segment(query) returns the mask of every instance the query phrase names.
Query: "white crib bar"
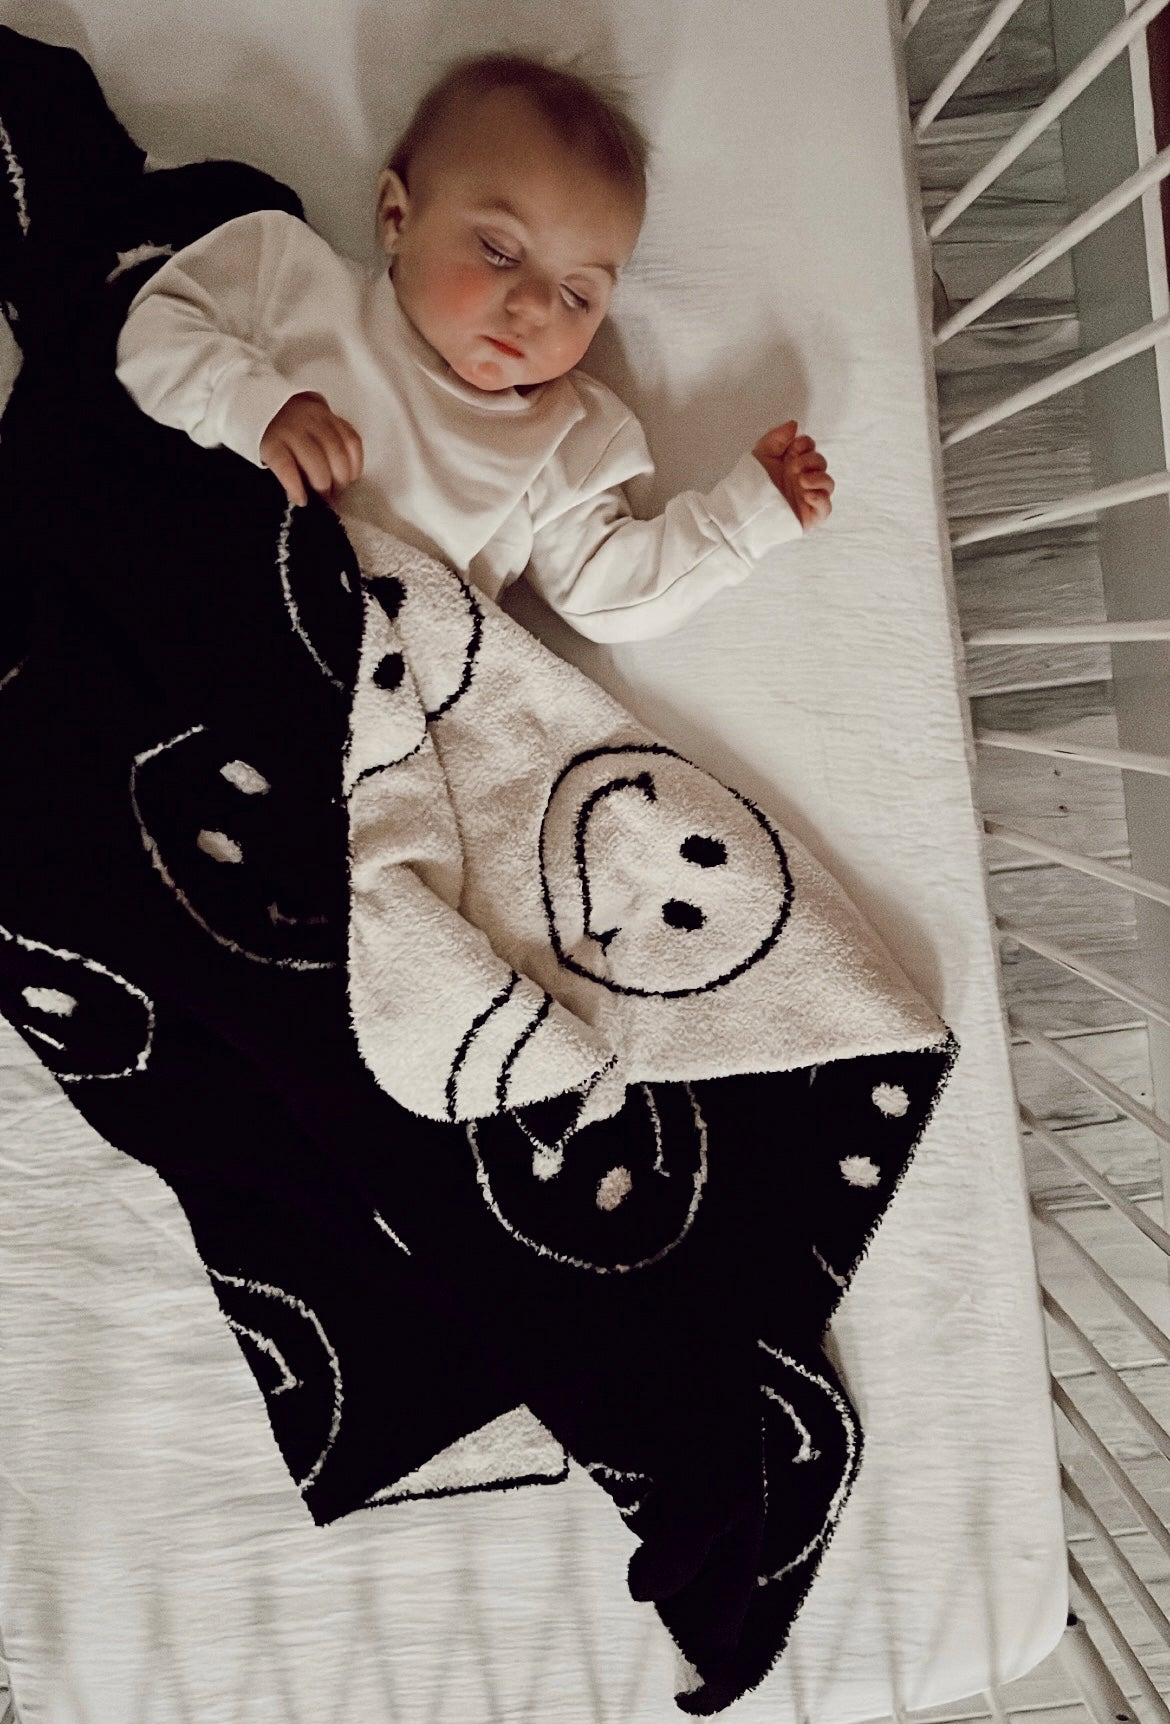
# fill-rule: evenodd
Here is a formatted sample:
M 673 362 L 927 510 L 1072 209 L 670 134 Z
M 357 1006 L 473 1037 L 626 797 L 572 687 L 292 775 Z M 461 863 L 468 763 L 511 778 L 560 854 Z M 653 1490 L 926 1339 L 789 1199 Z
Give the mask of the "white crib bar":
M 999 0 L 975 37 L 938 84 L 919 112 L 913 127 L 914 137 L 919 138 L 947 101 L 968 75 L 1023 2 L 1023 0 Z
M 1065 1165 L 1130 1221 L 1153 1244 L 1166 1255 L 1170 1257 L 1170 1235 L 1091 1166 L 1079 1153 L 1041 1123 L 1022 1102 L 1019 1109 L 1021 1120 Z
M 1165 1459 L 1170 1460 L 1170 1435 L 1133 1393 L 1076 1322 L 1047 1288 L 1040 1287 L 1043 1307 L 1086 1357 L 1101 1380 L 1109 1386 L 1128 1414 L 1142 1429 Z M 1170 1556 L 1170 1532 L 1165 1537 L 1164 1550 Z
M 1131 1506 L 1145 1528 L 1163 1549 L 1166 1531 L 1154 1509 L 1142 1494 L 1058 1381 L 1051 1378 L 1052 1398 L 1074 1429 L 1082 1438 L 1121 1494 Z
M 985 832 L 1022 850 L 1058 863 L 1079 872 L 1102 880 L 1141 897 L 1170 907 L 1170 888 L 1095 857 L 1089 857 L 1016 830 L 993 820 L 984 819 Z
M 951 447 L 982 431 L 1144 351 L 1170 336 L 1170 315 L 1152 321 L 1102 348 L 1083 356 L 985 409 L 950 430 L 940 439 L 944 448 Z
M 1155 156 L 1126 180 L 1110 190 L 1094 204 L 963 306 L 941 325 L 934 335 L 934 346 L 939 346 L 1074 247 L 1170 173 L 1170 148 Z
M 1013 1017 L 1010 1021 L 1012 1029 L 1026 1040 L 1042 1054 L 1114 1105 L 1170 1147 L 1170 1125 L 1109 1079 L 1086 1064 L 1050 1037 Z M 1170 1341 L 1167 1341 L 1167 1357 L 1170 1361 Z
M 1170 146 L 1157 151 L 1147 111 L 1139 125 L 1136 110 L 1146 98 L 1134 84 L 1137 169 L 1085 209 L 1071 196 L 1072 220 L 949 315 L 932 334 L 936 350 L 984 317 L 979 329 L 1041 322 L 1042 306 L 1013 299 L 1025 285 L 1141 199 L 1148 244 L 1157 225 L 1151 191 L 1170 177 Z M 1084 1607 L 1070 1615 L 1061 1648 L 1095 1724 L 1135 1724 L 1135 1713 L 1101 1651 L 1101 1629 L 1117 1647 L 1114 1668 L 1142 1706 L 1141 1724 L 1170 1724 L 1170 1709 L 1134 1647 L 1147 1644 L 1141 1630 L 1131 1642 L 1075 1554 L 1069 1551 L 1069 1576 Z M 937 241 L 1127 48 L 1135 77 L 1147 75 L 1141 35 L 1170 0 L 1125 0 L 1126 15 L 1112 27 L 1013 132 L 1006 142 L 925 220 L 930 241 Z M 949 427 L 940 440 L 944 451 L 1156 348 L 1160 378 L 1170 326 L 1165 298 L 1153 295 L 1153 307 L 1124 320 L 1142 325 L 1064 363 Z M 999 511 L 951 521 L 953 551 L 1065 523 L 1090 522 L 1108 510 L 1170 495 L 1170 471 L 1160 469 L 1028 509 Z M 1100 620 L 971 629 L 963 637 L 970 656 L 982 649 L 1170 643 L 1170 614 L 1156 601 L 1149 620 Z M 1165 754 L 1065 741 L 1056 735 L 974 727 L 978 746 L 1170 778 L 1170 748 Z M 1071 1342 L 1163 1460 L 1170 1462 L 1170 1417 L 1163 1425 L 1143 1403 L 1081 1325 L 1042 1282 L 1041 1297 L 1046 1316 Z M 1092 1550 L 1101 1552 L 1156 1634 L 1159 1649 L 1170 1650 L 1170 1618 L 1076 1478 L 1061 1465 L 1065 1499 L 1082 1514 Z M 1170 1004 L 1022 925 L 996 917 L 996 930 L 1154 1022 L 1170 1026 Z M 1084 1185 L 1170 1259 L 1170 1232 L 1115 1186 L 1026 1105 L 1019 1104 L 1020 1123 Z M 984 831 L 1035 858 L 1088 876 L 1170 909 L 1170 885 L 985 818 Z M 975 34 L 934 85 L 910 122 L 914 142 L 930 138 L 930 127 L 1019 11 L 1019 0 L 984 0 Z M 1012 1019 L 1012 1029 L 1048 1060 L 1152 1134 L 1161 1149 L 1170 1149 L 1170 1122 L 1077 1057 L 1049 1032 Z M 1032 1196 L 1032 1212 L 1145 1339 L 1160 1364 L 1170 1366 L 1170 1333 L 1147 1314 L 1052 1209 Z M 1170 1530 L 1059 1382 L 1052 1380 L 1052 1399 L 1165 1557 L 1170 1557 Z M 929 0 L 911 0 L 902 23 L 907 37 L 926 10 Z M 986 1694 L 995 1724 L 1005 1724 L 999 1695 Z M 1161 463 L 1161 448 L 1132 465 Z M 1075 9 L 1078 0 L 1053 0 Z
M 1126 982 L 1100 969 L 1044 937 L 1016 924 L 996 918 L 996 925 L 1000 932 L 1057 963 L 1099 988 L 1170 1027 L 1170 1007 L 1134 984 Z
M 1098 511 L 1170 492 L 1170 471 L 1162 471 L 1131 479 L 1044 505 L 1009 514 L 985 517 L 975 526 L 952 536 L 950 541 L 953 549 L 971 544 L 1030 530 L 1040 526 L 1093 514 Z
M 1031 1204 L 1032 1212 L 1040 1223 L 1048 1228 L 1068 1246 L 1101 1287 L 1115 1302 L 1165 1362 L 1170 1363 L 1170 1340 L 1058 1218 L 1054 1210 L 1033 1198 Z
M 944 208 L 928 230 L 931 240 L 938 238 L 969 205 L 1011 165 L 1018 157 L 1127 46 L 1166 5 L 1169 0 L 1146 0 L 1117 24 L 1036 110 L 1008 141 L 967 183 Z
M 930 4 L 930 0 L 912 0 L 903 20 L 903 39 L 907 37 L 921 18 Z
M 1170 619 L 1150 619 L 1130 622 L 1089 622 L 1069 624 L 1041 624 L 973 630 L 962 637 L 968 647 L 1011 646 L 1046 644 L 1132 643 L 1170 640 Z
M 1113 1641 L 1120 1659 L 1132 1681 L 1162 1724 L 1170 1724 L 1170 1711 L 1108 1609 L 1103 1602 L 1077 1559 L 1070 1550 L 1069 1557 L 1070 1573 L 1090 1610 L 1100 1621 Z
M 1164 1644 L 1170 1651 L 1170 1623 L 1146 1585 L 1079 1485 L 1065 1466 L 1061 1464 L 1060 1471 L 1065 1494 L 1078 1510 L 1085 1515 L 1115 1566 L 1122 1575 L 1131 1591 Z
M 994 1724 L 1011 1724 L 1010 1715 L 1003 1705 L 1002 1701 L 994 1687 L 983 1691 Z
M 1088 1632 L 1085 1622 L 1074 1611 L 1070 1611 L 1065 1632 L 1060 1643 L 1062 1661 L 1071 1669 L 1085 1705 L 1096 1724 L 1134 1724 L 1134 1716 L 1127 1699 Z
M 1041 733 L 1022 733 L 975 727 L 974 734 L 976 744 L 1058 758 L 1065 758 L 1092 764 L 1105 765 L 1161 776 L 1170 776 L 1170 756 L 1125 749 L 1066 742 Z

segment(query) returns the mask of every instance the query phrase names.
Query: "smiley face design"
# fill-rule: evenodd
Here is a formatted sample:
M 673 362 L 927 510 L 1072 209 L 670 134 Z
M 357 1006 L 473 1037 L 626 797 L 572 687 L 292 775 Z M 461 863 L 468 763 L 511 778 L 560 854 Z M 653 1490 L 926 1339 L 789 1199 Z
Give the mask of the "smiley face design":
M 428 723 L 440 718 L 460 700 L 471 684 L 483 634 L 483 612 L 468 582 L 446 564 L 420 550 L 361 522 L 350 522 L 345 525 L 358 556 L 366 589 L 397 636 L 412 674 L 410 679 Z M 391 692 L 405 679 L 380 660 L 370 668 L 381 675 L 379 685 Z
M 666 1256 L 689 1233 L 706 1182 L 708 1132 L 696 1099 L 688 1084 L 630 1086 L 622 1111 L 608 1119 L 568 1132 L 555 1143 L 543 1143 L 519 1113 L 502 1113 L 466 1126 L 484 1199 L 506 1230 L 529 1248 L 562 1263 L 602 1273 L 619 1273 L 646 1266 Z
M 295 509 L 290 503 L 285 511 L 278 534 L 275 562 L 283 603 L 291 628 L 319 672 L 340 691 L 351 689 L 356 672 L 361 628 L 361 607 L 358 569 L 343 531 L 332 511 L 315 508 Z
M 483 613 L 468 584 L 454 571 L 425 553 L 363 523 L 351 522 L 346 526 L 361 565 L 365 597 L 365 621 L 345 765 L 347 794 L 361 781 L 421 752 L 427 744 L 430 725 L 452 709 L 471 686 L 483 632 Z
M 336 882 L 314 867 L 323 831 L 336 822 L 335 854 L 345 855 L 339 811 L 331 806 L 316 807 L 283 795 L 253 763 L 237 758 L 203 726 L 196 726 L 136 756 L 129 785 L 132 808 L 153 867 L 184 909 L 217 943 L 253 961 L 301 970 L 328 969 L 343 960 L 346 940 L 345 881 L 340 876 Z M 288 884 L 308 876 L 311 886 Z
M 550 936 L 561 965 L 618 993 L 674 999 L 727 984 L 762 958 L 779 938 L 791 907 L 792 883 L 780 837 L 756 806 L 660 744 L 592 750 L 573 759 L 553 786 L 540 831 L 541 877 Z
M 24 640 L 11 643 L 2 659 L 0 657 L 0 692 L 14 682 L 24 668 L 26 662 L 27 654 Z
M 152 1045 L 155 1017 L 152 1003 L 141 990 L 97 961 L 29 939 L 0 927 L 0 1014 L 27 1036 L 44 1064 L 63 1082 L 127 1077 L 145 1069 Z
M 863 1439 L 860 1423 L 834 1370 L 821 1352 L 804 1360 L 761 1339 L 758 1346 L 764 1437 L 764 1462 L 770 1498 L 784 1505 L 784 1514 L 769 1514 L 766 1519 L 759 1577 L 761 1584 L 785 1582 L 799 1594 L 806 1589 L 810 1566 L 815 1566 L 833 1534 L 860 1467 Z
M 286 1462 L 301 1492 L 307 1490 L 319 1476 L 340 1429 L 343 1402 L 342 1377 L 337 1355 L 315 1313 L 298 1298 L 276 1286 L 208 1269 L 227 1323 L 236 1336 L 266 1400 L 273 1429 Z

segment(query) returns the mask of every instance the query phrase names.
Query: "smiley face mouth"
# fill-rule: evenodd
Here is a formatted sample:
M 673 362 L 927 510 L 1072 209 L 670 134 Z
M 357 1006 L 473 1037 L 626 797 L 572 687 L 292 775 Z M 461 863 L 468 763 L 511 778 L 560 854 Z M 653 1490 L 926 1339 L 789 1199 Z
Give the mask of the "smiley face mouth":
M 594 913 L 586 855 L 586 843 L 589 824 L 599 804 L 617 793 L 628 790 L 638 791 L 650 802 L 657 801 L 657 793 L 652 776 L 647 770 L 633 776 L 615 778 L 597 787 L 584 801 L 577 816 L 574 837 L 575 857 L 582 890 L 584 935 L 606 952 L 609 945 L 621 930 L 620 924 L 606 930 L 598 930 L 593 925 Z
M 618 994 L 667 1000 L 703 993 L 727 985 L 766 956 L 783 933 L 792 899 L 792 882 L 782 842 L 766 817 L 745 797 L 714 780 L 663 744 L 627 744 L 589 749 L 569 762 L 555 780 L 541 823 L 539 849 L 544 907 L 557 962 L 564 968 Z
M 596 788 L 585 801 L 577 817 L 575 836 L 575 854 L 582 891 L 584 934 L 606 954 L 609 946 L 622 931 L 622 923 L 601 931 L 594 926 L 594 913 L 586 854 L 588 827 L 600 803 L 620 792 L 636 791 L 652 803 L 658 800 L 656 787 L 650 771 L 644 771 L 634 776 L 616 778 Z M 694 932 L 704 926 L 706 917 L 699 907 L 687 901 L 670 898 L 661 906 L 664 923 L 676 929 Z M 682 855 L 704 868 L 718 865 L 726 861 L 726 848 L 720 841 L 693 835 L 682 844 Z

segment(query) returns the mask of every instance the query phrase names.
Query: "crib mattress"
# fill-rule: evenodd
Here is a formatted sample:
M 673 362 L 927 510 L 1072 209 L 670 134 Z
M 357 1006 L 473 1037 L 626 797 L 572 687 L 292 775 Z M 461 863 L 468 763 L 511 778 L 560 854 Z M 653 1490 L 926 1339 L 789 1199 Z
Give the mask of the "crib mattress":
M 85 50 L 116 110 L 143 144 L 172 161 L 210 154 L 248 158 L 294 184 L 327 237 L 361 255 L 376 164 L 424 86 L 450 55 L 508 40 L 619 67 L 658 151 L 640 249 L 586 365 L 622 393 L 645 421 L 659 471 L 631 491 L 643 511 L 690 484 L 706 490 L 767 427 L 794 416 L 818 439 L 838 484 L 832 521 L 774 559 L 677 636 L 606 651 L 577 640 L 531 603 L 519 612 L 661 734 L 768 808 L 833 871 L 963 1046 L 943 1104 L 835 1323 L 830 1343 L 867 1433 L 864 1467 L 780 1665 L 735 1717 L 840 1724 L 948 1701 L 1027 1672 L 1054 1647 L 1067 1613 L 1065 1553 L 1044 1342 L 970 773 L 973 750 L 959 686 L 928 340 L 929 270 L 915 202 L 896 45 L 885 0 L 848 0 L 813 10 L 785 0 L 742 0 L 732 13 L 697 0 L 622 8 L 605 22 L 582 3 L 551 13 L 516 0 L 439 17 L 400 0 L 366 11 L 353 0 L 285 0 L 278 21 L 264 0 L 80 0 L 74 15 L 0 0 L 0 20 Z M 24 1724 L 318 1723 L 330 1719 L 654 1724 L 671 1718 L 680 1669 L 665 1630 L 624 1587 L 633 1539 L 584 1473 L 516 1491 L 392 1502 L 318 1530 L 289 1484 L 249 1371 L 205 1281 L 179 1206 L 154 1175 L 101 1143 L 7 1025 L 0 1025 L 0 1627 Z M 534 1429 L 533 1460 L 557 1461 Z

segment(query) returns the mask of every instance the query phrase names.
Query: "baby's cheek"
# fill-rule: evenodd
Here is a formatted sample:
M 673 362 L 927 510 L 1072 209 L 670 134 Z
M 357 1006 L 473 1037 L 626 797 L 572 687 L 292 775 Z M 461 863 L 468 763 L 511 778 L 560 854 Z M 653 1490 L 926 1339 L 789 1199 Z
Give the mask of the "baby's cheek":
M 591 341 L 593 332 L 591 328 L 587 333 L 578 331 L 561 338 L 557 344 L 552 355 L 553 361 L 562 372 L 574 368 L 586 354 Z
M 484 313 L 491 295 L 491 284 L 481 271 L 473 269 L 450 269 L 437 275 L 430 284 L 432 305 L 446 319 L 461 322 L 473 321 Z

